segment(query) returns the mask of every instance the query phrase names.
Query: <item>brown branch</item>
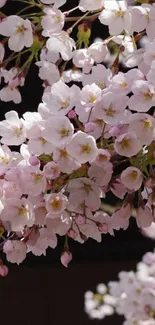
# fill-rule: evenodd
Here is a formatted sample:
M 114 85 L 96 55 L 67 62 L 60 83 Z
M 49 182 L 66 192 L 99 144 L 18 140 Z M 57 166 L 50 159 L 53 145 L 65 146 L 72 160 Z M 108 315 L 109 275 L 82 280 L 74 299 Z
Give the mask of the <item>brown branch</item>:
M 98 13 L 88 16 L 85 17 L 84 20 L 88 20 L 92 22 L 96 19 L 97 19 L 100 13 L 99 11 Z M 80 20 L 82 17 L 83 16 L 78 16 L 74 17 L 67 17 L 65 18 L 65 22 L 72 22 Z

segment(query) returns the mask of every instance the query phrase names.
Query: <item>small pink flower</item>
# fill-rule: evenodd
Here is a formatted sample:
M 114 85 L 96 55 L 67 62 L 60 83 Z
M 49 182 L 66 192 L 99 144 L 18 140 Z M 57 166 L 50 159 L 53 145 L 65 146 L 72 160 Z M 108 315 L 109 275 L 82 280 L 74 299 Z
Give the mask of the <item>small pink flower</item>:
M 32 155 L 31 157 L 30 155 L 29 162 L 31 165 L 32 166 L 36 166 L 40 164 L 38 163 L 40 163 L 38 158 L 34 155 Z
M 60 174 L 60 168 L 58 164 L 52 161 L 50 162 L 48 162 L 44 167 L 43 172 L 45 177 L 49 179 L 56 179 Z

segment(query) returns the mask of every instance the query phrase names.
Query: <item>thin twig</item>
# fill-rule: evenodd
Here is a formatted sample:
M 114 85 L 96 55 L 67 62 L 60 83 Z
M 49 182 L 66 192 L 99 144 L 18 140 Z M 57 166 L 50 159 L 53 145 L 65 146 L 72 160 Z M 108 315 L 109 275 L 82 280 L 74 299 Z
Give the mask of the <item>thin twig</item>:
M 65 22 L 72 22 L 80 20 L 80 19 L 84 17 L 78 16 L 74 17 L 67 17 L 65 18 Z M 88 20 L 93 21 L 97 18 L 98 18 L 98 17 L 100 13 L 100 12 L 97 13 L 89 16 L 85 16 L 84 19 L 84 20 Z

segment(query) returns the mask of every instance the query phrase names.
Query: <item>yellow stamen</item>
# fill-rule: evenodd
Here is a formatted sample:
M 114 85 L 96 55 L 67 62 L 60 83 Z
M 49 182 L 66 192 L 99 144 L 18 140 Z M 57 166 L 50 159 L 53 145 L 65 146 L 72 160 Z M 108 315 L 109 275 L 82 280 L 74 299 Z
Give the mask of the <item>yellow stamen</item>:
M 86 145 L 82 145 L 81 148 L 81 153 L 90 153 L 91 149 L 91 148 L 87 143 Z

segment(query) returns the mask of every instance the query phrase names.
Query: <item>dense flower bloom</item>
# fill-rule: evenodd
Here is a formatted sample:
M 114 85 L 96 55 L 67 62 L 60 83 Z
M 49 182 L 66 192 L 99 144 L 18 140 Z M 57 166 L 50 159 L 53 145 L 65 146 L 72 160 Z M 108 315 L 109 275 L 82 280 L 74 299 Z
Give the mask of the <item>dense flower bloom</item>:
M 80 0 L 76 8 L 63 7 L 67 0 L 32 1 L 34 6 L 27 7 L 23 1 L 21 12 L 8 16 L 1 11 L 0 32 L 1 36 L 0 49 L 0 100 L 6 102 L 12 101 L 15 105 L 23 101 L 24 92 L 21 87 L 25 87 L 30 67 L 35 64 L 44 91 L 38 91 L 38 108 L 33 112 L 28 111 L 19 116 L 15 110 L 8 111 L 0 123 L 0 234 L 1 246 L 8 260 L 14 263 L 21 263 L 29 251 L 37 256 L 46 255 L 47 247 L 56 248 L 58 240 L 57 236 L 66 236 L 60 259 L 62 264 L 67 267 L 72 258 L 71 250 L 67 241 L 67 237 L 84 244 L 89 237 L 101 243 L 102 234 L 113 234 L 120 229 L 127 230 L 133 213 L 138 227 L 153 229 L 155 218 L 154 173 L 155 157 L 155 36 L 155 4 L 147 0 L 143 3 L 139 2 L 107 0 Z M 154 302 L 148 293 L 142 309 L 136 309 L 134 296 L 141 298 L 143 289 L 135 279 L 134 274 L 120 273 L 120 283 L 126 288 L 121 290 L 118 284 L 110 284 L 108 294 L 104 285 L 97 287 L 98 293 L 104 302 L 103 306 L 91 312 L 91 316 L 101 318 L 112 313 L 118 297 L 120 301 L 116 308 L 119 313 L 124 313 L 127 319 L 126 325 L 144 325 L 143 320 L 148 321 L 148 309 L 152 313 Z M 97 20 L 103 29 L 106 25 L 109 32 L 108 37 L 97 38 L 92 41 L 93 27 Z M 87 311 L 91 311 L 91 306 L 98 307 L 98 300 L 92 301 L 92 295 L 88 294 Z M 110 201 L 113 194 L 120 205 L 112 208 L 105 204 Z M 8 270 L 0 258 L 0 275 L 5 276 Z M 0 7 L 9 5 L 9 1 L 1 0 Z M 82 12 L 77 16 L 73 14 L 77 9 Z M 131 287 L 127 284 L 129 279 L 133 281 Z M 7 146 L 17 146 L 15 151 Z M 77 31 L 77 40 L 73 39 Z

